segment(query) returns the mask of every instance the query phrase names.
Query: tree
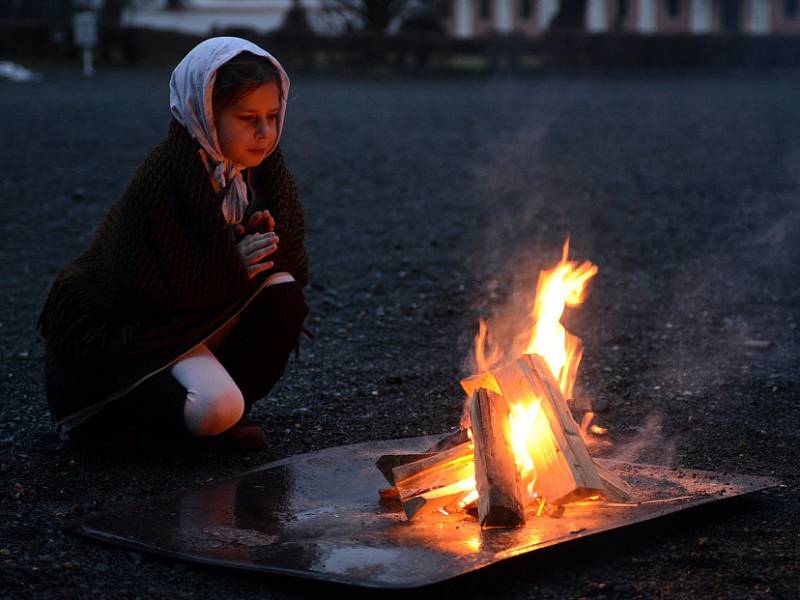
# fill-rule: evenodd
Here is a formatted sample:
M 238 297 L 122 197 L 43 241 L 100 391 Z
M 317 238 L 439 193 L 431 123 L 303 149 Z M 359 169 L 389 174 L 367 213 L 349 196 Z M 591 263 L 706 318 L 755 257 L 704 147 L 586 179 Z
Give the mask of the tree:
M 403 14 L 410 0 L 322 0 L 323 8 L 326 12 L 333 13 L 345 21 L 348 30 L 362 30 L 372 33 L 382 33 L 386 31 L 392 21 Z
M 285 33 L 295 35 L 306 35 L 312 32 L 308 20 L 306 10 L 302 5 L 300 0 L 293 0 L 292 6 L 286 14 L 280 29 Z

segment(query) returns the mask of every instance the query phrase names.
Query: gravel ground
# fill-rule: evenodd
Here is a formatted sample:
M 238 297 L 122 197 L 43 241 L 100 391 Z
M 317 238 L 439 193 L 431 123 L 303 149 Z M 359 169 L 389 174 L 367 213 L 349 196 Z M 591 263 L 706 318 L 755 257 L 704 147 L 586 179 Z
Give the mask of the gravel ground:
M 446 431 L 457 426 L 463 400 L 458 385 L 479 317 L 499 310 L 559 256 L 562 240 L 570 234 L 575 256 L 600 265 L 587 302 L 567 316 L 569 327 L 585 341 L 586 351 L 577 389 L 576 409 L 595 406 L 615 445 L 596 452 L 685 467 L 775 475 L 784 487 L 590 541 L 519 559 L 433 588 L 437 594 L 508 598 L 629 597 L 797 597 L 800 568 L 797 498 L 800 451 L 797 365 L 800 311 L 800 88 L 798 72 L 563 76 L 436 81 L 352 81 L 298 77 L 294 83 L 283 147 L 303 193 L 313 280 L 307 292 L 316 338 L 256 412 L 272 443 L 252 456 L 204 450 L 130 459 L 78 455 L 53 435 L 40 375 L 43 349 L 33 329 L 51 278 L 89 242 L 98 221 L 149 148 L 166 133 L 168 70 L 102 71 L 90 82 L 64 70 L 47 71 L 41 84 L 0 83 L 0 280 L 3 286 L 0 326 L 0 597 L 292 598 L 330 594 L 337 588 L 288 578 L 244 574 L 142 555 L 61 532 L 60 520 L 224 477 L 282 457 L 336 445 Z

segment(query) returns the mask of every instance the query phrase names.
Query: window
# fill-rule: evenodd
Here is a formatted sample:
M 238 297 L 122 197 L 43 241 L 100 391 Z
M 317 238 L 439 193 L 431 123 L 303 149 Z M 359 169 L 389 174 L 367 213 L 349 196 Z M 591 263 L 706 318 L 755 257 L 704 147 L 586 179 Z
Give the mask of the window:
M 520 17 L 523 19 L 530 19 L 533 14 L 533 0 L 521 0 L 520 5 Z
M 791 19 L 796 19 L 798 16 L 798 0 L 784 0 L 784 17 Z
M 680 0 L 666 0 L 666 4 L 667 12 L 668 16 L 673 19 L 677 18 L 680 14 L 681 4 Z
M 491 16 L 491 4 L 490 0 L 480 0 L 480 16 L 482 20 L 489 20 Z

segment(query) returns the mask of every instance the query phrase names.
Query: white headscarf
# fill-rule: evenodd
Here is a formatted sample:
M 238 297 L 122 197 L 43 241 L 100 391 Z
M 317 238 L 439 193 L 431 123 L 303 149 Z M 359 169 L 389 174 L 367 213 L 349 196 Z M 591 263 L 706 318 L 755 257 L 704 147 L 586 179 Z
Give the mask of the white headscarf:
M 248 202 L 246 185 L 241 174 L 244 166 L 230 161 L 221 153 L 213 111 L 213 91 L 217 69 L 232 58 L 245 51 L 267 58 L 277 69 L 281 77 L 282 101 L 277 125 L 278 129 L 274 150 L 282 131 L 289 88 L 289 79 L 279 62 L 270 54 L 258 46 L 241 38 L 231 37 L 217 37 L 203 41 L 190 51 L 175 68 L 170 79 L 170 109 L 174 118 L 186 128 L 202 147 L 213 170 L 213 177 L 225 192 L 222 208 L 226 223 L 233 224 L 242 222 Z

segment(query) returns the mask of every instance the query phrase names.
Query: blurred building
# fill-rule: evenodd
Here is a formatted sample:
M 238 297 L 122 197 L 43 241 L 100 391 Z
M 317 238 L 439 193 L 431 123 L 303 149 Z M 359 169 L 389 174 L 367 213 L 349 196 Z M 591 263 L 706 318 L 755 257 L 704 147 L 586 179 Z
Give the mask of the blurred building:
M 127 26 L 176 31 L 192 34 L 206 35 L 214 30 L 227 29 L 249 29 L 264 33 L 280 28 L 290 10 L 299 6 L 304 10 L 311 28 L 320 33 L 336 33 L 341 26 L 335 16 L 323 9 L 323 0 L 133 0 L 123 14 L 121 23 Z
M 772 34 L 800 33 L 800 0 L 584 0 L 583 28 L 588 32 L 599 33 L 615 31 L 646 34 L 738 32 L 759 35 Z M 492 34 L 519 34 L 535 36 L 547 30 L 561 7 L 561 0 L 445 0 L 445 28 L 450 35 L 461 38 L 469 38 Z
M 503 34 L 518 33 L 529 35 L 537 35 L 548 29 L 551 21 L 559 9 L 559 0 L 446 0 L 444 14 L 446 31 L 454 37 L 463 38 L 477 37 L 497 33 Z

